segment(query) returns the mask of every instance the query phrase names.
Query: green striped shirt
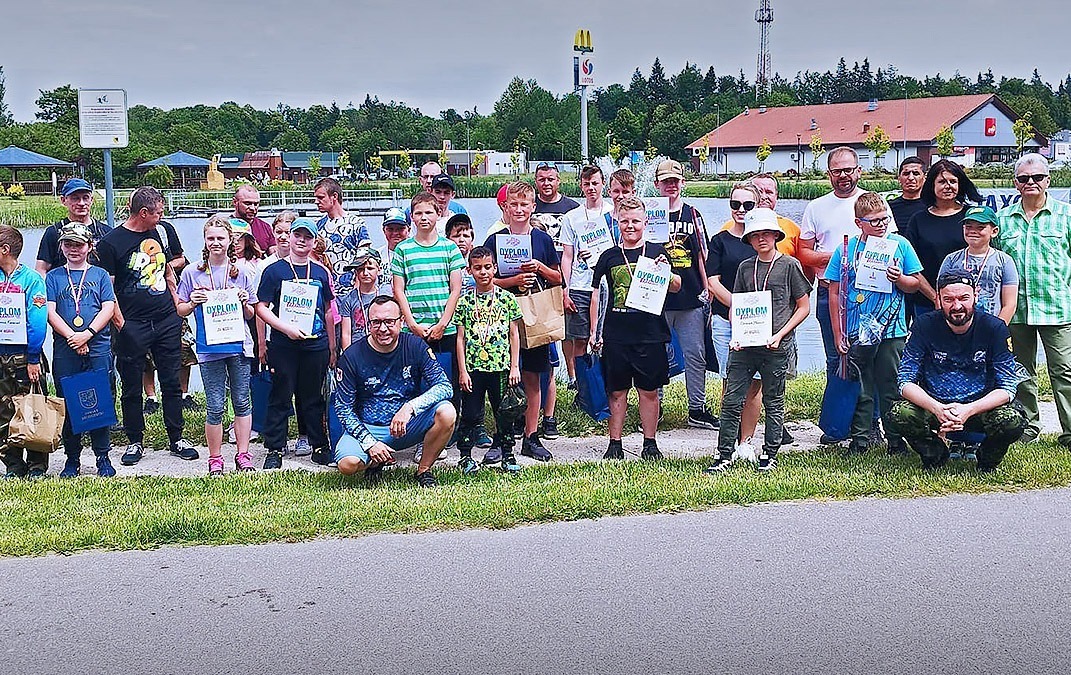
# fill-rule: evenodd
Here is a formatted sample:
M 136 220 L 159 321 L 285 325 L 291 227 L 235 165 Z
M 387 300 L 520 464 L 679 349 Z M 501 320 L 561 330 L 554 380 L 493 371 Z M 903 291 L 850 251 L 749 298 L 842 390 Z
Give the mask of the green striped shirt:
M 394 250 L 391 262 L 391 273 L 404 281 L 405 295 L 414 318 L 420 325 L 434 325 L 443 316 L 450 294 L 450 276 L 453 271 L 465 269 L 465 262 L 456 244 L 440 235 L 434 243 L 425 246 L 410 238 L 400 242 Z M 443 334 L 456 334 L 456 328 L 452 321 Z
M 1020 278 L 1017 307 L 1011 323 L 1033 325 L 1060 325 L 1071 324 L 1071 204 L 1056 200 L 1047 194 L 1045 204 L 1032 221 L 1028 221 L 1019 202 L 998 211 L 999 232 L 992 243 L 1011 257 L 1015 264 Z

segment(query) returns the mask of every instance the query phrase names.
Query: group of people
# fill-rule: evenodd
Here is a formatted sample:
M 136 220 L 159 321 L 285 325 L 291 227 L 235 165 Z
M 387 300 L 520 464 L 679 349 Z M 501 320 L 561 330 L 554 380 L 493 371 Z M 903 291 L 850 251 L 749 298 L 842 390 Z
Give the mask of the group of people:
M 1021 201 L 996 213 L 982 206 L 975 186 L 957 164 L 942 160 L 927 169 L 917 157 L 900 165 L 901 194 L 889 199 L 860 189 L 857 153 L 844 146 L 827 155 L 832 192 L 808 204 L 800 226 L 777 214 L 777 181 L 766 173 L 731 186 L 731 219 L 711 235 L 698 209 L 683 200 L 685 177 L 681 164 L 669 159 L 656 166 L 655 187 L 668 201 L 668 236 L 653 236 L 631 171 L 580 170 L 581 204 L 560 194 L 557 168 L 539 166 L 534 183 L 510 182 L 498 192 L 501 216 L 478 241 L 473 221 L 455 197 L 454 180 L 432 161 L 420 168 L 421 189 L 406 210 L 389 209 L 382 223 L 386 246 L 375 249 L 362 217 L 344 210 L 340 184 L 328 177 L 314 187 L 318 221 L 283 211 L 270 224 L 258 217 L 260 194 L 248 184 L 235 191 L 233 212 L 206 220 L 200 260 L 189 261 L 173 227 L 163 220 L 164 196 L 149 186 L 133 191 L 127 220 L 112 230 L 91 217 L 92 187 L 82 179 L 69 180 L 60 193 L 69 216 L 45 230 L 35 271 L 19 263 L 22 235 L 0 224 L 0 420 L 12 418 L 12 397 L 39 384 L 46 324 L 53 332 L 52 374 L 60 397 L 66 377 L 88 371 L 117 372 L 126 445 L 119 461 L 134 466 L 144 455 L 146 368 L 158 372 L 170 452 L 185 460 L 199 459 L 197 449 L 183 438 L 183 332 L 192 315 L 189 339 L 205 390 L 209 474 L 223 474 L 224 413 L 230 400 L 236 471 L 254 471 L 251 377 L 271 378 L 261 429 L 265 469 L 280 468 L 290 447 L 289 418 L 296 415 L 298 437 L 291 452 L 375 480 L 400 451 L 417 446 L 416 483 L 434 487 L 433 466 L 455 442 L 464 475 L 488 466 L 519 472 L 516 453 L 541 461 L 553 459 L 544 442 L 556 439 L 556 344 L 528 336 L 521 307 L 561 287 L 557 312 L 564 317 L 563 357 L 570 388 L 581 357 L 598 352 L 609 405 L 607 460 L 621 459 L 629 390 L 637 390 L 643 459 L 661 459 L 656 437 L 662 388 L 670 382 L 668 344 L 676 344 L 688 389 L 688 426 L 719 431 L 711 474 L 720 473 L 744 455 L 765 472 L 775 468 L 779 447 L 794 440 L 784 427 L 784 390 L 798 363 L 793 331 L 808 317 L 813 284 L 830 379 L 847 375 L 860 383 L 847 439 L 825 434 L 823 444 L 848 440 L 851 454 L 885 443 L 892 454 L 915 450 L 926 467 L 940 467 L 956 451 L 976 456 L 979 470 L 993 470 L 1019 436 L 1037 438 L 1036 339 L 1044 344 L 1062 430 L 1060 444 L 1071 444 L 1071 208 L 1047 195 L 1048 165 L 1040 155 L 1025 155 L 1014 168 Z M 9 477 L 44 476 L 48 457 L 5 441 L 3 459 Z M 112 475 L 109 426 L 89 431 L 99 476 Z M 83 440 L 64 426 L 65 476 L 79 475 Z M 709 410 L 705 389 L 707 368 L 718 370 L 723 382 L 720 419 Z M 765 432 L 759 449 L 753 439 L 764 407 Z M 485 398 L 494 413 L 494 436 L 487 433 Z

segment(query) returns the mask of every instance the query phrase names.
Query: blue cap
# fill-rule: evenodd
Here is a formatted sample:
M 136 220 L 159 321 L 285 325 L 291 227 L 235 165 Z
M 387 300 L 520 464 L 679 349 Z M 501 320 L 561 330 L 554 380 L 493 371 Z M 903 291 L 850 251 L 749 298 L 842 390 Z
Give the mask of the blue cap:
M 303 229 L 309 232 L 314 237 L 318 236 L 318 228 L 316 224 L 312 219 L 306 218 L 297 218 L 291 225 L 290 231 L 294 232 L 299 229 Z
M 383 221 L 383 226 L 390 224 L 399 224 L 407 226 L 409 224 L 404 211 L 397 207 L 391 207 L 385 213 Z
M 61 196 L 66 197 L 78 191 L 88 191 L 92 192 L 93 189 L 90 183 L 81 178 L 71 178 L 65 182 L 61 190 Z

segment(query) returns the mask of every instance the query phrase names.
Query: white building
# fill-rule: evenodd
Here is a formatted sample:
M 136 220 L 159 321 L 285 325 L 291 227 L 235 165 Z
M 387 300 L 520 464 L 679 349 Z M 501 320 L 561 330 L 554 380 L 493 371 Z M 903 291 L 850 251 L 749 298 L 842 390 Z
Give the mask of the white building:
M 947 97 L 767 108 L 746 110 L 686 147 L 693 155 L 692 166 L 699 173 L 740 173 L 760 170 L 755 151 L 766 141 L 773 151 L 761 167 L 770 172 L 802 172 L 812 169 L 814 156 L 809 147 L 813 135 L 818 134 L 826 151 L 841 145 L 852 147 L 859 153 L 861 166 L 865 169 L 881 166 L 894 172 L 902 159 L 916 155 L 928 164 L 936 154 L 936 135 L 943 126 L 950 126 L 955 136 L 955 149 L 950 159 L 965 166 L 988 162 L 1007 162 L 1014 159 L 1017 145 L 1011 125 L 1020 117 L 994 94 Z M 894 147 L 877 159 L 865 145 L 866 137 L 879 125 L 890 138 Z M 1026 145 L 1032 149 L 1047 145 L 1046 137 L 1036 134 Z M 824 169 L 826 157 L 820 155 L 817 168 Z M 706 147 L 708 160 L 701 165 L 700 157 Z

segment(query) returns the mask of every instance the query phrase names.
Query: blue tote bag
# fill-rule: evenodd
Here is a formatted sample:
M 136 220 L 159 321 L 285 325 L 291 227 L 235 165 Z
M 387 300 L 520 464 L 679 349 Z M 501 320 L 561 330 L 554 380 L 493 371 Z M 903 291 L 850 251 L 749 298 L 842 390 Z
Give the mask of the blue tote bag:
M 111 387 L 110 374 L 107 370 L 90 370 L 64 377 L 61 381 L 68 419 L 73 433 L 78 434 L 114 425 L 117 421 L 114 398 Z
M 683 353 L 677 332 L 671 329 L 671 340 L 667 347 L 667 359 L 669 367 L 668 373 L 671 378 L 679 375 L 685 372 L 685 366 Z
M 605 386 L 601 363 L 598 356 L 593 354 L 586 354 L 575 358 L 575 369 L 577 381 L 577 392 L 576 399 L 578 407 L 591 417 L 598 422 L 605 421 L 610 417 L 609 404 Z

